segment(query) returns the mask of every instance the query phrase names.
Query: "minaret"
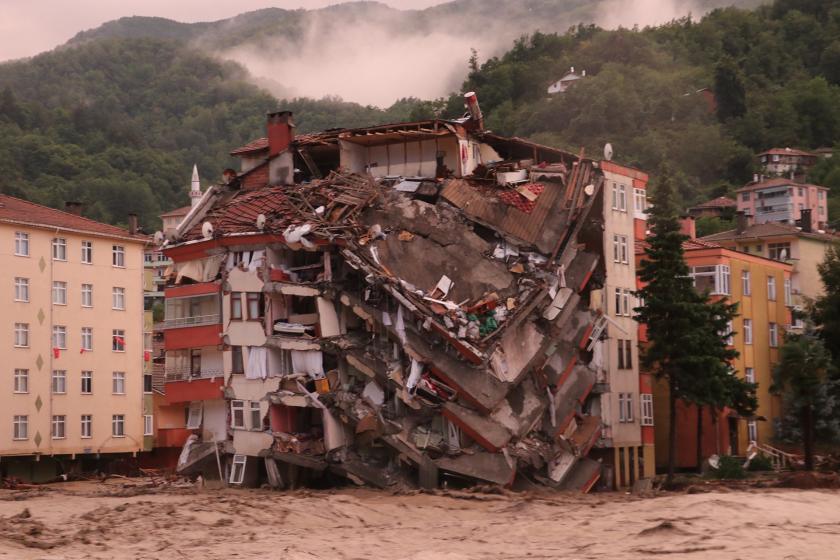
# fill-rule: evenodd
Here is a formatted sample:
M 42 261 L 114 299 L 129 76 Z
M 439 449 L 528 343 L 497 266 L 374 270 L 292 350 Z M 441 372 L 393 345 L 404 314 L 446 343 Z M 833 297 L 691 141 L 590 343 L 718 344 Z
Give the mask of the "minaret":
M 197 165 L 194 165 L 192 173 L 190 194 L 191 204 L 192 207 L 195 207 L 201 198 L 202 196 L 198 171 L 197 169 Z

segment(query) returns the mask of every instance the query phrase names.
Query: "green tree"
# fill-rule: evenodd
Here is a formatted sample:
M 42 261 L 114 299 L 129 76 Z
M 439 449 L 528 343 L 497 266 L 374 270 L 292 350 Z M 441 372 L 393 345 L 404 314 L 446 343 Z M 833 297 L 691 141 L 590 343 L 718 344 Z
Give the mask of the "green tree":
M 668 450 L 668 483 L 673 480 L 675 466 L 677 421 L 676 404 L 678 400 L 719 407 L 731 401 L 726 392 L 717 386 L 729 373 L 728 361 L 737 355 L 725 345 L 723 337 L 735 312 L 734 306 L 721 301 L 709 303 L 707 294 L 700 294 L 694 288 L 684 256 L 683 243 L 688 238 L 681 233 L 678 211 L 674 201 L 674 186 L 670 172 L 664 169 L 654 191 L 653 206 L 649 213 L 649 222 L 653 234 L 645 250 L 639 273 L 643 286 L 638 294 L 644 304 L 636 309 L 639 321 L 647 326 L 648 342 L 642 351 L 642 364 L 668 385 L 670 426 Z
M 836 373 L 830 355 L 822 341 L 809 326 L 803 334 L 788 334 L 780 351 L 780 359 L 774 368 L 771 392 L 781 395 L 785 407 L 796 418 L 801 439 L 804 447 L 805 465 L 806 470 L 814 470 L 814 451 L 816 424 L 820 419 L 832 418 L 836 419 L 837 407 L 832 405 L 833 401 L 826 391 L 829 387 L 834 388 L 836 382 L 832 383 L 832 379 Z
M 715 77 L 714 88 L 717 104 L 717 114 L 720 121 L 725 121 L 743 116 L 747 112 L 746 93 L 742 75 L 735 61 L 730 56 L 724 56 L 715 68 Z
M 831 354 L 836 368 L 840 370 L 840 245 L 836 244 L 828 248 L 823 262 L 818 265 L 818 270 L 823 284 L 824 294 L 816 299 L 813 306 L 813 318 L 819 329 L 819 334 L 828 350 Z

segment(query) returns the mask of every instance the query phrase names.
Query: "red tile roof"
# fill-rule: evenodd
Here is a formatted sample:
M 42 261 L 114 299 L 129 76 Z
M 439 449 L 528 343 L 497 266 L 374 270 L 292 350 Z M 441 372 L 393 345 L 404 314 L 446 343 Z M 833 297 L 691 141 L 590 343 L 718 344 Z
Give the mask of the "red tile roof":
M 733 199 L 728 197 L 722 196 L 697 205 L 691 208 L 710 208 L 737 207 L 737 202 Z
M 739 189 L 735 192 L 743 192 L 770 188 L 787 186 L 794 187 L 812 187 L 820 189 L 828 190 L 827 187 L 811 184 L 803 183 L 799 183 L 790 179 L 782 178 L 772 178 L 761 181 L 763 182 L 750 183 Z
M 213 224 L 215 235 L 225 235 L 254 232 L 258 231 L 256 224 L 256 219 L 259 214 L 263 214 L 274 222 L 288 225 L 299 221 L 299 214 L 294 212 L 287 198 L 280 187 L 265 187 L 239 191 L 222 204 L 218 204 L 207 213 L 202 220 L 190 229 L 184 236 L 185 240 L 202 239 L 202 223 L 207 222 Z
M 57 229 L 92 234 L 100 236 L 117 238 L 144 243 L 148 242 L 147 236 L 139 234 L 131 235 L 127 230 L 62 211 L 51 208 L 10 196 L 0 194 L 0 222 L 19 224 L 45 229 Z
M 751 225 L 745 229 L 743 233 L 738 234 L 735 229 L 709 235 L 702 238 L 702 240 L 711 242 L 750 239 L 757 239 L 770 237 L 791 236 L 805 237 L 823 241 L 840 241 L 840 236 L 829 234 L 823 234 L 816 232 L 807 233 L 794 226 L 787 224 L 768 222 L 769 223 L 755 224 Z
M 231 155 L 243 155 L 261 151 L 267 150 L 269 146 L 267 137 L 263 137 L 252 141 L 245 145 L 235 149 L 229 153 Z
M 766 155 L 785 155 L 800 156 L 804 156 L 817 157 L 813 153 L 797 149 L 789 148 L 772 148 L 768 150 L 759 154 L 759 156 Z

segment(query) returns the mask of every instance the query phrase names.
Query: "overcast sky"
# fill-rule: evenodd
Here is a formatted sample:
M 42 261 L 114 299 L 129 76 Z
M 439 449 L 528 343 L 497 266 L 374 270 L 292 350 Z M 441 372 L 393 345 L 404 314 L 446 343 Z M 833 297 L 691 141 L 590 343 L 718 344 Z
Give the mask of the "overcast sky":
M 104 22 L 126 16 L 138 15 L 163 17 L 186 22 L 219 20 L 245 12 L 268 7 L 295 8 L 317 8 L 342 2 L 335 0 L 96 0 L 0 0 L 0 61 L 30 56 L 52 48 L 65 42 L 80 31 L 96 27 Z M 422 8 L 444 2 L 442 0 L 380 0 L 396 8 Z

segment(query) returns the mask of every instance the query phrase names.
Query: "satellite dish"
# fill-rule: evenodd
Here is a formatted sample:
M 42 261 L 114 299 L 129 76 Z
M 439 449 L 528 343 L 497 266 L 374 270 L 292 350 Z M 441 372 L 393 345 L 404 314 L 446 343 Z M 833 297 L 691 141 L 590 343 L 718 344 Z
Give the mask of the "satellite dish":
M 256 221 L 256 225 L 257 229 L 262 230 L 265 228 L 266 222 L 266 218 L 265 214 L 262 214 L 262 213 L 257 216 Z
M 595 189 L 594 185 L 590 183 L 584 187 L 584 191 L 587 196 L 591 196 L 595 193 Z
M 611 161 L 612 158 L 614 153 L 613 147 L 612 147 L 611 143 L 607 143 L 604 147 L 604 159 L 607 161 Z
M 213 237 L 213 233 L 214 229 L 212 223 L 205 221 L 202 226 L 202 234 L 205 239 L 210 239 Z
M 165 239 L 162 231 L 156 231 L 153 237 L 153 242 L 154 240 L 155 245 L 161 245 Z

